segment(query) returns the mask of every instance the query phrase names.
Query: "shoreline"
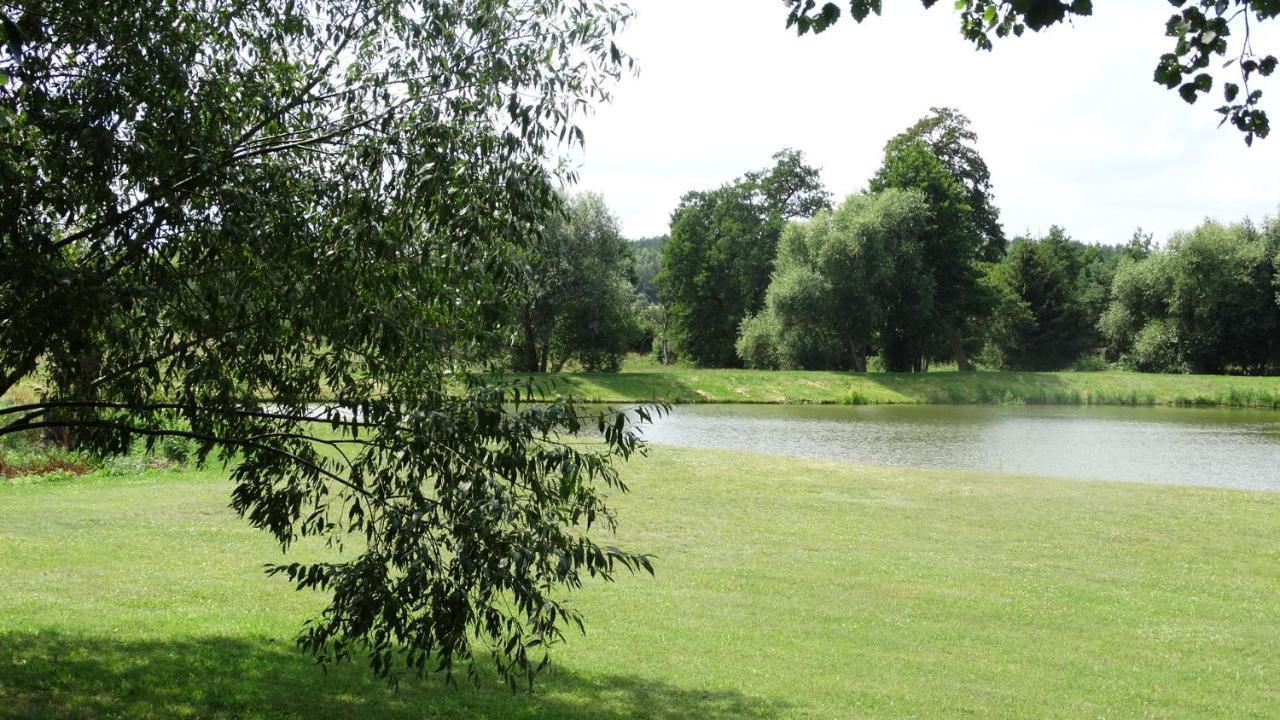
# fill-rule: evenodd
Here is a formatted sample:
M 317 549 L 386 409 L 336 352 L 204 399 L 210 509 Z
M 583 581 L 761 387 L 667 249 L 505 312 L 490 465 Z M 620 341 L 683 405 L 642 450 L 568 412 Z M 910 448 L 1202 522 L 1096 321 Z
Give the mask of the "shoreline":
M 672 368 L 637 372 L 512 375 L 508 378 L 526 378 L 538 385 L 545 396 L 573 396 L 588 402 L 611 403 L 641 402 L 696 403 L 884 405 L 892 404 L 1055 405 L 1097 405 L 1244 408 L 1280 410 L 1280 377 L 1184 375 L 1166 375 L 1111 371 L 1095 372 L 1012 372 L 994 371 L 921 373 L 915 374 Z

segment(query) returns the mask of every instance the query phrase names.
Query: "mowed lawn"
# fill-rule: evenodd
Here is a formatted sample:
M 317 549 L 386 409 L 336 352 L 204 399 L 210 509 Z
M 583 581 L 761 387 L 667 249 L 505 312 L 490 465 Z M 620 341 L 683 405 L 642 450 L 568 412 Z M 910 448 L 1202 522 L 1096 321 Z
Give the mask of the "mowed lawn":
M 531 696 L 486 682 L 480 688 L 405 680 L 395 692 L 358 665 L 321 670 L 294 650 L 291 638 L 322 600 L 261 575 L 261 563 L 279 559 L 274 545 L 227 510 L 229 484 L 220 472 L 173 472 L 0 487 L 0 717 L 598 718 L 1099 717 L 1277 717 L 1280 706 L 1280 494 L 860 467 L 832 462 L 657 447 L 625 471 L 634 492 L 617 503 L 623 522 L 620 544 L 657 554 L 657 577 L 627 577 L 614 584 L 593 584 L 575 597 L 588 620 L 588 633 L 558 648 L 555 666 Z

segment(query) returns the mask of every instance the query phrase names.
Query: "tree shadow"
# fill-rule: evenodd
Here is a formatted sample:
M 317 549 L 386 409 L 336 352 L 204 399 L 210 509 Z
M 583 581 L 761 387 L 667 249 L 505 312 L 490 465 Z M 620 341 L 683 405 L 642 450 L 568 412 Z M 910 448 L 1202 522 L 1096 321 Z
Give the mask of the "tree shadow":
M 705 392 L 720 392 L 714 401 L 856 404 L 895 402 L 950 404 L 1085 404 L 1091 401 L 1090 394 L 1056 374 L 1010 371 L 903 373 L 882 372 L 812 371 L 807 375 L 749 370 L 709 370 L 701 383 L 693 381 L 697 374 L 658 371 L 607 373 L 551 374 L 529 376 L 545 396 L 572 395 L 589 402 L 628 404 L 649 402 L 696 403 L 712 400 Z M 1109 404 L 1150 404 L 1151 399 L 1129 388 L 1118 394 L 1097 395 L 1102 388 L 1092 388 L 1094 402 L 1104 401 Z M 752 391 L 739 399 L 725 393 L 724 387 L 735 382 L 734 373 L 741 373 L 740 381 Z M 820 381 L 825 389 L 814 391 L 811 381 Z M 875 387 L 883 391 L 866 392 Z
M 639 403 L 688 403 L 705 402 L 706 398 L 698 392 L 699 389 L 676 374 L 657 371 L 639 373 L 619 372 L 609 373 L 605 372 L 566 374 L 545 374 L 529 376 L 543 398 L 552 397 L 558 394 L 575 397 L 586 402 L 631 405 Z
M 514 692 L 490 679 L 477 686 L 462 678 L 457 687 L 447 687 L 440 679 L 406 679 L 395 690 L 371 675 L 364 665 L 346 665 L 321 669 L 287 643 L 220 637 L 183 638 L 172 640 L 122 640 L 44 632 L 0 633 L 0 715 L 9 718 L 187 717 L 212 718 L 276 717 L 335 718 L 474 718 L 541 717 L 571 720 L 636 718 L 710 720 L 783 718 L 786 705 L 733 691 L 687 689 L 638 677 L 615 675 L 583 675 L 555 669 L 543 675 L 534 693 Z
M 867 382 L 916 401 L 937 404 L 1083 404 L 1089 399 L 1060 376 L 1044 373 L 1013 371 L 945 371 L 926 373 L 900 373 L 884 372 L 855 374 Z M 857 405 L 858 398 L 854 396 L 851 401 Z

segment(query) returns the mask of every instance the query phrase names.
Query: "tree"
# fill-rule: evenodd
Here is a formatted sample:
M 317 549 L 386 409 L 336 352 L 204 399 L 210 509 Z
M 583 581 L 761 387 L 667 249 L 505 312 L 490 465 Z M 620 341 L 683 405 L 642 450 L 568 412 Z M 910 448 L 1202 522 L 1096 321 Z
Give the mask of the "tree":
M 662 249 L 662 266 L 658 278 L 662 294 L 668 298 L 668 318 L 679 354 L 702 366 L 730 367 L 737 363 L 732 344 L 738 322 L 753 309 L 755 275 L 772 262 L 772 244 L 747 193 L 739 186 L 731 185 L 709 192 L 692 192 L 685 195 L 673 215 L 670 238 Z
M 588 575 L 610 577 L 618 566 L 649 568 L 647 558 L 599 545 L 586 530 L 615 523 L 602 488 L 623 488 L 613 463 L 639 447 L 622 414 L 589 420 L 570 402 L 529 405 L 530 387 L 486 382 L 500 320 L 509 316 L 522 251 L 555 206 L 554 181 L 544 168 L 558 138 L 579 141 L 575 110 L 603 99 L 627 61 L 610 41 L 625 14 L 569 0 L 432 0 L 412 7 L 388 0 L 231 0 L 73 0 L 3 5 L 0 99 L 0 393 L 38 372 L 47 390 L 38 402 L 0 409 L 0 435 L 64 427 L 84 451 L 105 455 L 173 436 L 197 442 L 199 459 L 231 463 L 232 507 L 286 548 L 303 536 L 346 550 L 320 561 L 273 566 L 269 572 L 328 595 L 328 604 L 300 635 L 299 644 L 326 662 L 366 655 L 376 673 L 475 670 L 477 647 L 491 654 L 501 675 L 512 683 L 531 679 L 566 626 L 581 620 L 561 596 Z M 592 424 L 601 431 L 600 446 L 564 445 L 558 436 Z
M 816 369 L 838 368 L 866 372 L 868 351 L 879 332 L 883 336 L 895 287 L 922 276 L 918 271 L 922 239 L 927 228 L 928 209 L 918 192 L 889 190 L 878 194 L 850 196 L 835 212 L 820 211 L 811 221 L 789 225 L 779 248 L 778 261 L 763 311 L 743 321 L 737 346 L 744 360 L 751 366 Z
M 901 296 L 889 310 L 892 333 L 883 346 L 886 365 L 892 371 L 922 370 L 942 340 L 950 346 L 950 353 L 962 370 L 970 369 L 963 341 L 969 318 L 981 302 L 978 274 L 975 264 L 984 241 L 965 187 L 924 141 L 907 132 L 892 138 L 887 145 L 883 164 L 869 184 L 873 193 L 893 188 L 919 190 L 927 205 L 928 229 L 922 240 L 921 270 L 929 279 L 932 292 L 929 296 L 912 293 Z
M 1111 301 L 1099 324 L 1109 358 L 1135 370 L 1161 372 L 1186 371 L 1175 346 L 1174 334 L 1163 321 L 1167 313 L 1167 299 L 1173 292 L 1172 282 L 1171 255 L 1166 252 L 1154 252 L 1137 259 L 1129 256 L 1121 258 L 1111 288 Z
M 993 274 L 994 279 L 1018 299 L 1028 314 L 998 345 L 997 353 L 1005 367 L 1041 371 L 1067 368 L 1088 348 L 1092 338 L 1089 317 L 1081 302 L 1079 284 L 1082 268 L 1077 248 L 1059 226 L 1053 226 L 1046 237 L 1038 239 L 1024 238 L 1018 239 Z
M 1272 290 L 1275 277 L 1273 261 L 1277 248 L 1250 223 L 1228 226 L 1207 222 L 1192 232 L 1174 237 L 1169 246 L 1176 260 L 1173 293 L 1169 300 L 1170 319 L 1176 323 L 1184 357 L 1193 371 L 1218 373 L 1227 370 L 1255 374 L 1265 373 L 1280 357 L 1280 307 L 1276 304 Z
M 628 243 L 633 259 L 633 267 L 635 275 L 635 285 L 637 292 L 644 296 L 650 304 L 659 302 L 659 289 L 657 279 L 660 268 L 661 250 L 667 239 L 665 235 L 632 241 Z
M 1275 257 L 1280 241 L 1272 220 L 1260 230 L 1248 222 L 1229 226 L 1208 221 L 1192 231 L 1176 235 L 1165 249 L 1156 251 L 1139 260 L 1122 260 L 1113 283 L 1112 301 L 1100 324 L 1112 356 L 1135 369 L 1162 371 L 1187 370 L 1204 373 L 1238 372 L 1258 374 L 1274 371 L 1280 362 L 1280 307 L 1274 292 L 1276 277 Z
M 1096 351 L 1101 346 L 1098 325 L 1110 299 L 1110 291 L 1120 259 L 1128 253 L 1139 252 L 1144 237 L 1139 229 L 1127 245 L 1114 245 L 1071 243 L 1077 257 L 1080 269 L 1077 284 L 1077 301 L 1086 316 L 1087 339 L 1081 343 L 1087 350 Z
M 831 208 L 830 195 L 823 189 L 819 170 L 805 163 L 803 153 L 794 149 L 786 148 L 773 155 L 774 166 L 766 171 L 748 173 L 744 178 L 745 183 L 758 193 L 757 203 L 764 208 L 768 217 L 776 221 L 811 217 L 822 210 Z
M 630 275 L 631 254 L 617 222 L 600 195 L 586 193 L 564 200 L 565 213 L 550 220 L 529 254 L 518 324 L 520 336 L 514 358 L 517 370 L 534 372 L 560 371 L 569 360 L 578 360 L 588 371 L 616 371 L 638 330 L 633 310 L 637 298 Z
M 749 174 L 716 190 L 686 193 L 672 217 L 670 238 L 662 247 L 661 269 L 657 280 L 667 303 L 672 330 L 680 354 L 701 366 L 730 367 L 740 364 L 734 345 L 742 319 L 760 310 L 772 271 L 778 240 L 788 219 L 828 204 L 828 196 L 818 183 L 817 171 L 805 165 L 799 152 L 785 150 L 775 155 L 773 169 Z
M 897 137 L 921 140 L 965 189 L 974 227 L 980 235 L 982 244 L 979 256 L 983 261 L 998 262 L 1004 253 L 1006 242 L 993 196 L 989 169 L 976 147 L 977 135 L 971 128 L 971 122 L 967 116 L 954 108 L 931 108 L 928 114 Z
M 1268 21 L 1280 16 L 1280 0 L 1173 0 L 1176 11 L 1165 24 L 1166 36 L 1176 39 L 1172 51 L 1161 55 L 1154 73 L 1155 82 L 1177 92 L 1188 104 L 1211 92 L 1217 82 L 1208 68 L 1220 58 L 1227 58 L 1224 69 L 1235 65 L 1240 82 L 1224 81 L 1221 85 L 1224 104 L 1215 109 L 1224 122 L 1230 121 L 1251 145 L 1254 138 L 1266 138 L 1270 131 L 1268 117 L 1259 105 L 1263 91 L 1249 87 L 1255 76 L 1268 77 L 1278 68 L 1276 55 L 1257 53 L 1251 42 L 1252 24 Z M 958 0 L 956 6 L 961 12 L 961 34 L 982 50 L 992 50 L 994 37 L 1021 36 L 1028 28 L 1036 32 L 1072 18 L 1092 15 L 1093 0 Z M 787 23 L 801 34 L 822 32 L 840 19 L 841 9 L 837 2 L 824 2 L 819 8 L 817 0 L 786 0 L 790 8 Z M 872 14 L 880 15 L 882 0 L 849 0 L 849 15 L 859 24 Z M 938 0 L 920 0 L 927 9 L 935 5 Z
M 777 344 L 780 329 L 775 315 L 767 307 L 760 312 L 743 319 L 735 346 L 736 351 L 746 367 L 756 369 L 779 369 L 783 367 Z

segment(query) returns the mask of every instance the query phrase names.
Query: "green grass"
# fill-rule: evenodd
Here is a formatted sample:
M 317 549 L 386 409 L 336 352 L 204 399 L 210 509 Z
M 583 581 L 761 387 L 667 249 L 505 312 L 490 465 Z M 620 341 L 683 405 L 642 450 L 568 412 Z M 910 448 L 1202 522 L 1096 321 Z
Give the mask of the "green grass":
M 594 402 L 623 402 L 664 401 L 682 403 L 707 402 L 873 404 L 930 403 L 955 404 L 1069 404 L 1216 406 L 1280 409 L 1280 377 L 1169 375 L 1117 372 L 935 372 L 917 374 L 701 369 L 674 367 L 615 373 L 538 374 L 532 377 L 554 393 L 574 395 Z
M 444 689 L 438 681 L 407 681 L 394 693 L 357 665 L 322 672 L 294 651 L 290 638 L 322 600 L 262 576 L 261 564 L 278 558 L 273 545 L 226 510 L 229 485 L 219 472 L 153 472 L 126 478 L 90 478 L 0 487 L 0 717 L 606 718 L 1087 717 L 1276 717 L 1280 708 L 1280 494 L 862 467 L 838 463 L 659 447 L 624 471 L 635 492 L 617 502 L 623 519 L 622 545 L 658 554 L 657 578 L 627 577 L 614 584 L 591 584 L 576 596 L 590 630 L 558 650 L 555 667 L 532 697 L 493 685 Z

